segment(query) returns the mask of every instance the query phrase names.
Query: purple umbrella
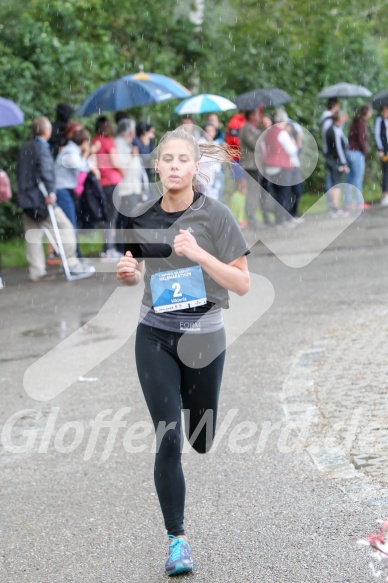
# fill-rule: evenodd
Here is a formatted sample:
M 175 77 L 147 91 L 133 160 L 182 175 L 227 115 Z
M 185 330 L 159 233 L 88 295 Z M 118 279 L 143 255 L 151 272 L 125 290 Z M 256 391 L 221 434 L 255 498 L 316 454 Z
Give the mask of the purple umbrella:
M 24 115 L 20 108 L 12 101 L 4 98 L 0 98 L 0 127 L 4 127 L 23 124 L 24 122 Z

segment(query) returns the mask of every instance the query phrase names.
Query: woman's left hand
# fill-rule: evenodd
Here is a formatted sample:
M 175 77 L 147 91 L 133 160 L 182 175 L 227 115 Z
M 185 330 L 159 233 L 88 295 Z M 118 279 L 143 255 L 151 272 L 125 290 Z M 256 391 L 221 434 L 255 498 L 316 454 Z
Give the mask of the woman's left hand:
M 187 230 L 180 229 L 179 234 L 175 237 L 173 242 L 174 248 L 175 253 L 179 256 L 185 256 L 189 259 L 194 262 L 200 263 L 201 257 L 203 256 L 204 250 L 198 245 L 194 236 Z

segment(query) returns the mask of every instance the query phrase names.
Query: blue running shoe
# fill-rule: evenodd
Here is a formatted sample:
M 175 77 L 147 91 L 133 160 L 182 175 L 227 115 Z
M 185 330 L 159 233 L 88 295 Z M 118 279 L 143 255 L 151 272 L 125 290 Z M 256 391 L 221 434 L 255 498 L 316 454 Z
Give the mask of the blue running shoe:
M 172 541 L 169 546 L 169 557 L 165 564 L 167 575 L 171 576 L 191 571 L 193 568 L 193 561 L 190 555 L 190 545 L 186 540 L 180 537 L 176 537 L 173 535 L 168 535 L 168 538 Z

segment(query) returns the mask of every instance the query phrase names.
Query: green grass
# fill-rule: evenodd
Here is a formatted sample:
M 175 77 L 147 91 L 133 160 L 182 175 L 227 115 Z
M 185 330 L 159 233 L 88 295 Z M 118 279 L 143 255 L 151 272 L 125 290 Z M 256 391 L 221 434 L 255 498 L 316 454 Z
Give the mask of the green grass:
M 19 267 L 26 266 L 27 262 L 25 254 L 25 250 L 24 239 L 16 238 L 18 239 L 12 239 L 8 241 L 0 243 L 1 267 Z
M 25 251 L 24 239 L 17 238 L 1 243 L 0 242 L 1 265 L 3 267 L 20 267 L 27 266 L 27 261 Z M 86 257 L 98 256 L 102 248 L 102 231 L 96 230 L 86 234 L 80 234 L 80 246 L 82 254 Z

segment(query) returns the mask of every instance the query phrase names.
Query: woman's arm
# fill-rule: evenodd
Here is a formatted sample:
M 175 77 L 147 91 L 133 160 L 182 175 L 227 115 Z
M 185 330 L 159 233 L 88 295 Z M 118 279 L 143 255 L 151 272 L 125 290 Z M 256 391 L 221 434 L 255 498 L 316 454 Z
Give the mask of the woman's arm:
M 126 168 L 121 168 L 116 148 L 112 147 L 109 152 L 109 156 L 110 162 L 113 168 L 119 171 L 123 178 L 125 176 L 126 172 Z
M 291 157 L 297 154 L 298 150 L 298 147 L 296 142 L 290 135 L 286 130 L 282 130 L 279 134 L 278 139 L 279 142 L 282 146 L 288 156 Z
M 250 279 L 246 256 L 241 256 L 229 264 L 225 264 L 203 249 L 199 247 L 194 237 L 189 231 L 180 229 L 179 233 L 174 240 L 174 249 L 177 255 L 185 256 L 197 263 L 222 287 L 234 292 L 241 296 L 246 294 L 250 288 Z

